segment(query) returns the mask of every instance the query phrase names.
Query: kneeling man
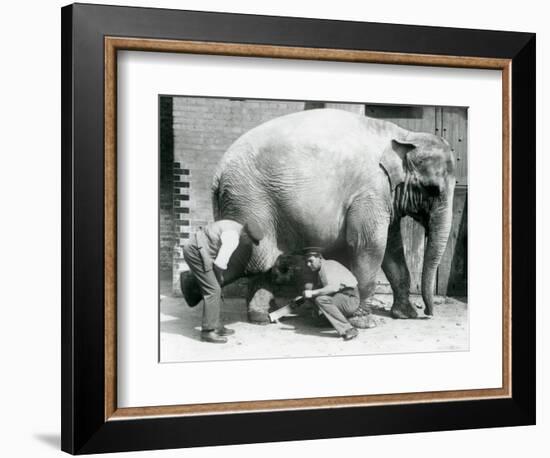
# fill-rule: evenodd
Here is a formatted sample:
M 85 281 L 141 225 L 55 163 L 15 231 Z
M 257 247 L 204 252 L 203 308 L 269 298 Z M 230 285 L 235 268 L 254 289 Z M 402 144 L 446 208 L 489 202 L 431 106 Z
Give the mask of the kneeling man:
M 304 298 L 313 300 L 315 304 L 326 317 L 341 337 L 345 340 L 350 340 L 358 336 L 358 331 L 347 319 L 358 310 L 360 302 L 357 286 L 358 282 L 352 273 L 337 261 L 324 259 L 320 252 L 320 248 L 310 247 L 304 250 L 306 266 L 313 272 L 318 274 L 312 290 L 306 289 L 303 294 Z

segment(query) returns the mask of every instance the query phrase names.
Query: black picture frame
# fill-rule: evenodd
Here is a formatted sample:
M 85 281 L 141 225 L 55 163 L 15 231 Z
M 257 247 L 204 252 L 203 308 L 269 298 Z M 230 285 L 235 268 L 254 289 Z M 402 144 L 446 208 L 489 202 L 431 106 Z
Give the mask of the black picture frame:
M 62 406 L 62 450 L 77 454 L 357 436 L 535 424 L 535 362 L 536 358 L 535 273 L 535 34 L 526 33 L 278 17 L 79 4 L 62 7 Z M 511 270 L 512 395 L 508 398 L 309 409 L 109 420 L 105 418 L 105 267 L 104 84 L 105 36 L 349 50 L 443 56 L 462 56 L 511 60 L 511 204 L 512 209 Z

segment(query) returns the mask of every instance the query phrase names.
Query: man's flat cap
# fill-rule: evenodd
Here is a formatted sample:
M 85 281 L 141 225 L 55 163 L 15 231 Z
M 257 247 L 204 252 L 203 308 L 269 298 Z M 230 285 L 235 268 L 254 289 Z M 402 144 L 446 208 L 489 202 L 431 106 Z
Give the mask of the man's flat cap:
M 321 256 L 322 247 L 311 246 L 309 247 L 307 247 L 303 248 L 302 252 L 303 256 L 310 256 L 312 255 Z

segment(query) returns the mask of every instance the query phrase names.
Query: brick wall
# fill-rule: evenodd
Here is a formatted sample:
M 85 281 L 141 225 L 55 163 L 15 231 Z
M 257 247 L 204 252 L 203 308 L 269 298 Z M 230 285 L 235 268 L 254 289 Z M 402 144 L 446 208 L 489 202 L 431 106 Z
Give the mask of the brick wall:
M 161 97 L 159 101 L 160 121 L 160 197 L 159 208 L 160 218 L 160 237 L 159 258 L 160 270 L 170 270 L 172 267 L 173 251 L 175 243 L 174 220 L 172 191 L 173 187 L 173 166 L 174 162 L 173 149 L 173 108 L 172 97 Z

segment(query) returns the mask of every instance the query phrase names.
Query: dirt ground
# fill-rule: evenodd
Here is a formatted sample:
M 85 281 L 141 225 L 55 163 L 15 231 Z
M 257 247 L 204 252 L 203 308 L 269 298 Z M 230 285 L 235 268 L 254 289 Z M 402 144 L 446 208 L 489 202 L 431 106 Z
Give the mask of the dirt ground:
M 420 352 L 467 351 L 469 347 L 469 337 L 467 304 L 464 299 L 437 297 L 433 317 L 410 320 L 395 320 L 389 315 L 392 299 L 392 295 L 375 295 L 378 305 L 374 311 L 379 326 L 371 329 L 360 329 L 358 338 L 345 342 L 328 323 L 324 324 L 313 318 L 310 310 L 303 306 L 296 315 L 282 318 L 278 323 L 263 325 L 250 324 L 247 320 L 245 300 L 236 298 L 225 299 L 222 309 L 222 319 L 226 325 L 236 331 L 235 335 L 228 337 L 228 342 L 224 344 L 205 343 L 200 340 L 200 327 L 202 312 L 202 303 L 194 308 L 188 307 L 183 298 L 162 294 L 160 305 L 160 360 L 164 363 L 174 362 L 311 357 Z M 423 304 L 421 297 L 412 296 L 413 303 Z M 284 305 L 285 299 L 277 299 L 278 305 Z

